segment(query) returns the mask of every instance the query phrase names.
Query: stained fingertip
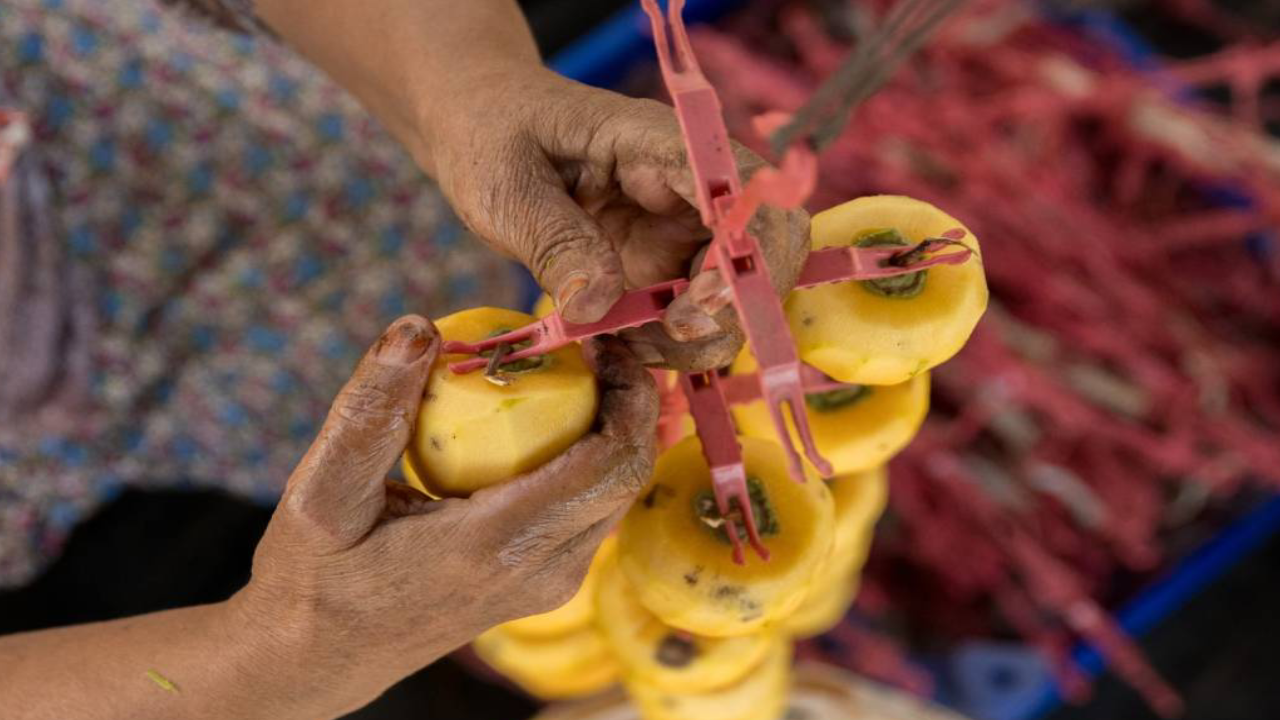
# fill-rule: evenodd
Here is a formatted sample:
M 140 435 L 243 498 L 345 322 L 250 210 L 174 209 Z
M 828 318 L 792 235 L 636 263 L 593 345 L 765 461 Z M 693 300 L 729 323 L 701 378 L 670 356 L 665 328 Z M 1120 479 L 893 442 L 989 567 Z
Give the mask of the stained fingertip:
M 676 342 L 670 341 L 657 345 L 663 354 L 664 366 L 683 372 L 698 372 L 721 368 L 729 364 L 735 359 L 743 344 L 743 337 L 738 329 L 733 328 L 729 331 L 707 340 L 688 342 Z
M 374 356 L 380 364 L 394 366 L 405 366 L 413 364 L 427 355 L 439 341 L 438 333 L 431 321 L 416 315 L 407 315 L 394 322 L 382 335 L 375 346 Z
M 710 271 L 699 275 L 692 281 L 686 293 L 692 303 L 705 314 L 709 316 L 714 316 L 732 303 L 732 290 L 719 271 Z
M 677 298 L 676 302 L 671 305 L 663 318 L 662 324 L 669 337 L 675 341 L 684 343 L 708 339 L 723 332 L 713 316 L 708 315 L 689 300 Z
M 600 272 L 595 274 L 575 273 L 562 286 L 556 297 L 556 307 L 563 318 L 572 323 L 579 324 L 595 322 L 601 319 L 621 296 L 624 291 L 622 278 L 619 274 L 610 272 Z

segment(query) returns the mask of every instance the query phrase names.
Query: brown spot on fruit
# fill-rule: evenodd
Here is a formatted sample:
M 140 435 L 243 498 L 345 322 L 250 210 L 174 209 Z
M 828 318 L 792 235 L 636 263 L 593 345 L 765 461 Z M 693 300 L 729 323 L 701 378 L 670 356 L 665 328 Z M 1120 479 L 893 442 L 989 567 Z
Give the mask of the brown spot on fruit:
M 700 575 L 703 569 L 702 566 L 697 566 L 690 572 L 683 575 L 683 578 L 688 585 L 692 587 L 697 585 L 699 581 Z
M 744 587 L 738 586 L 722 585 L 716 587 L 713 591 L 713 597 L 721 600 L 738 597 L 742 595 L 744 591 Z
M 644 497 L 642 501 L 643 506 L 647 509 L 653 509 L 657 492 L 657 487 L 653 487 Z
M 667 667 L 676 668 L 688 667 L 697 657 L 697 646 L 691 638 L 682 634 L 673 632 L 666 635 L 659 644 L 655 653 L 655 658 L 657 662 Z
M 443 448 L 443 444 L 439 437 L 432 435 L 429 441 L 432 448 L 436 451 L 441 451 Z

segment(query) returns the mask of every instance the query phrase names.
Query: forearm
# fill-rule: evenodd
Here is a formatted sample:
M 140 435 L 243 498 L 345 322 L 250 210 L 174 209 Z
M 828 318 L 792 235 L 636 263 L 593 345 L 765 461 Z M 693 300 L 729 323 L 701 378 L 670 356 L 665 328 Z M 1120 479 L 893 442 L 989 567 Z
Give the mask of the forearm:
M 360 99 L 411 152 L 421 167 L 433 173 L 432 141 L 445 133 L 442 126 L 468 111 L 462 104 L 478 88 L 543 72 L 537 48 L 520 9 L 514 0 L 373 0 L 364 3 L 347 0 L 256 0 L 257 15 L 270 27 Z M 488 110 L 501 113 L 501 106 Z
M 260 628 L 237 611 L 236 599 L 223 603 L 185 608 L 117 620 L 0 637 L 0 704 L 8 717 L 37 720 L 77 717 L 182 720 L 186 718 L 232 717 L 241 718 L 331 718 L 372 698 L 340 697 L 339 683 L 321 675 L 289 649 L 276 629 Z

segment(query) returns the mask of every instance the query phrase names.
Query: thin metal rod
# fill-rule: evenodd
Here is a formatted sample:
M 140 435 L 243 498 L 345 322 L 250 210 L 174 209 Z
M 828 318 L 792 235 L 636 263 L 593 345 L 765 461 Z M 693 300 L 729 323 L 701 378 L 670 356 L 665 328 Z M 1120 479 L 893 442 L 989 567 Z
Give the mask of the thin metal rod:
M 858 106 L 872 95 L 892 76 L 893 72 L 925 43 L 943 22 L 961 7 L 967 0 L 904 0 L 892 8 L 881 24 L 859 43 L 853 55 L 821 85 L 807 104 L 794 114 L 792 121 L 774 133 L 771 143 L 776 152 L 781 153 L 790 145 L 799 141 L 807 142 L 814 150 L 820 150 L 836 139 Z

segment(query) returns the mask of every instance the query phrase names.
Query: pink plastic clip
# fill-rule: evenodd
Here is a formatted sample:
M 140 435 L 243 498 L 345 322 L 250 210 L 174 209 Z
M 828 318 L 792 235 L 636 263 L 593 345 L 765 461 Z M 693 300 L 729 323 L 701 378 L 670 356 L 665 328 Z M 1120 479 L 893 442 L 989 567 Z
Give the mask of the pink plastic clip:
M 973 251 L 960 243 L 967 234 L 961 227 L 945 232 L 940 238 L 928 238 L 911 247 L 835 247 L 811 251 L 796 284 L 796 288 L 807 288 L 844 281 L 876 279 L 901 275 L 908 268 L 913 272 L 944 264 L 962 264 L 973 256 Z M 942 248 L 959 246 L 961 250 L 942 254 L 931 254 Z M 913 256 L 922 258 L 914 262 L 900 263 L 900 259 Z
M 742 187 L 716 92 L 699 69 L 681 18 L 683 0 L 671 0 L 666 21 L 655 0 L 640 0 L 652 24 L 659 63 L 682 130 L 703 222 L 714 233 L 702 270 L 719 270 L 731 292 L 734 307 L 760 370 L 728 382 L 734 402 L 763 399 L 768 405 L 778 438 L 787 455 L 789 472 L 795 480 L 804 482 L 803 464 L 787 429 L 783 407 L 788 409 L 805 454 L 820 474 L 830 476 L 832 468 L 815 447 L 804 406 L 804 394 L 840 387 L 800 362 L 782 305 L 775 291 L 758 240 L 747 231 L 748 223 L 764 202 L 784 209 L 798 207 L 813 191 L 817 173 L 816 156 L 802 144 L 788 148 L 778 169 L 762 168 Z M 445 353 L 479 355 L 505 345 L 508 351 L 494 359 L 474 357 L 449 364 L 452 371 L 462 373 L 543 354 L 579 340 L 661 320 L 669 304 L 689 286 L 685 279 L 627 292 L 600 322 L 569 324 L 556 312 L 526 327 L 475 343 L 445 342 Z M 703 373 L 681 378 L 714 479 L 717 504 L 728 522 L 735 560 L 743 562 L 733 516 L 739 517 L 755 550 L 766 558 L 751 509 L 741 455 L 721 378 L 715 373 Z M 812 252 L 802 272 L 800 288 L 851 279 L 870 279 L 911 273 L 938 264 L 964 262 L 969 251 L 926 257 L 936 246 L 956 244 L 964 232 L 957 236 L 929 240 L 910 248 L 841 248 Z M 764 133 L 787 119 L 774 113 L 758 119 L 757 125 Z
M 731 405 L 749 404 L 760 399 L 760 383 L 755 373 L 729 375 L 720 379 L 727 402 Z M 812 366 L 801 363 L 801 380 L 805 395 L 824 393 L 851 387 L 851 385 L 834 380 Z
M 767 201 L 786 206 L 797 206 L 811 191 L 817 169 L 811 152 L 789 153 L 781 170 L 761 169 L 743 193 L 718 95 L 702 73 L 693 52 L 681 16 L 684 0 L 670 0 L 666 22 L 655 0 L 641 0 L 650 19 L 660 67 L 682 129 L 703 222 L 714 235 L 702 270 L 719 269 L 730 290 L 739 321 L 759 365 L 758 377 L 761 395 L 768 405 L 780 442 L 787 454 L 790 474 L 798 481 L 804 481 L 803 465 L 786 429 L 782 406 L 788 407 L 808 459 L 824 476 L 832 473 L 830 464 L 818 453 L 808 425 L 800 376 L 800 363 L 782 305 L 774 290 L 759 242 L 745 228 L 760 202 Z M 743 520 L 750 530 L 754 524 L 747 505 Z
M 513 346 L 527 341 L 531 344 L 502 356 L 502 363 L 508 363 L 549 352 L 596 335 L 607 334 L 661 320 L 668 305 L 689 286 L 689 281 L 680 279 L 626 292 L 600 321 L 587 324 L 569 323 L 555 313 L 527 326 L 473 343 L 450 341 L 444 344 L 445 353 L 475 355 L 492 350 L 502 344 Z M 937 249 L 957 243 L 965 234 L 962 229 L 955 229 L 936 239 L 927 239 L 912 247 L 829 248 L 811 252 L 800 274 L 796 288 L 807 288 L 830 283 L 881 278 L 907 274 L 943 264 L 961 264 L 973 255 L 967 247 L 947 254 L 925 255 Z M 476 357 L 451 363 L 449 367 L 455 372 L 464 373 L 483 368 L 489 363 L 486 358 Z M 896 259 L 919 253 L 922 260 L 898 265 Z M 746 204 L 741 200 L 734 209 Z M 754 177 L 747 190 L 754 186 Z
M 745 562 L 735 517 L 741 519 L 750 544 L 760 558 L 767 561 L 771 555 L 760 539 L 750 502 L 746 473 L 740 446 L 719 375 L 715 370 L 702 373 L 685 373 L 680 375 L 680 382 L 702 446 L 702 451 L 709 464 L 717 507 L 725 522 L 724 530 L 731 542 L 734 562 L 741 565 Z
M 690 281 L 679 279 L 625 293 L 601 320 L 593 323 L 577 324 L 566 322 L 557 311 L 530 325 L 474 343 L 451 341 L 443 343 L 443 352 L 453 354 L 477 354 L 493 350 L 503 344 L 513 347 L 519 343 L 528 342 L 532 344 L 504 355 L 501 362 L 507 363 L 551 352 L 572 343 L 600 334 L 612 334 L 624 329 L 636 327 L 661 319 L 666 309 L 674 299 L 688 287 Z M 476 357 L 452 363 L 448 366 L 454 373 L 464 373 L 483 368 L 489 363 L 484 357 Z

